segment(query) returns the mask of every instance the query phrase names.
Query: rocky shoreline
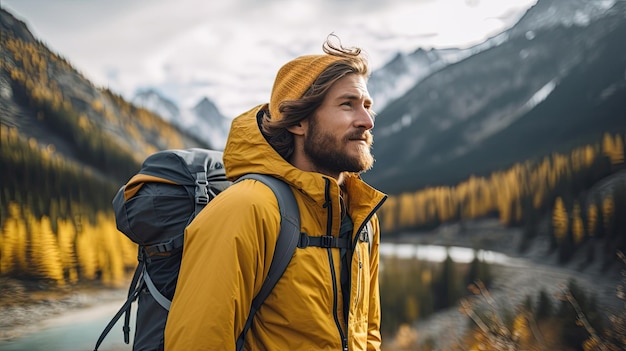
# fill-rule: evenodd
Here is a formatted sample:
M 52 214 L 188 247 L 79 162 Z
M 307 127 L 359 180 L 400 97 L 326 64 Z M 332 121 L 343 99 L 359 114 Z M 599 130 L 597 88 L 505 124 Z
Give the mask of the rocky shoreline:
M 524 233 L 519 228 L 503 228 L 497 220 L 491 219 L 444 225 L 430 232 L 421 234 L 409 233 L 393 238 L 396 242 L 426 245 L 457 246 L 495 251 L 516 259 L 519 264 L 493 267 L 494 281 L 488 292 L 500 308 L 515 308 L 528 296 L 535 298 L 541 289 L 553 296 L 561 293 L 571 279 L 575 280 L 576 284 L 588 293 L 593 294 L 597 299 L 600 312 L 606 316 L 624 308 L 624 302 L 617 297 L 617 286 L 622 283 L 621 271 L 626 268 L 617 262 L 613 266 L 605 267 L 599 262 L 587 262 L 584 248 L 567 264 L 558 264 L 556 253 L 548 253 L 549 244 L 547 235 L 538 235 L 523 253 L 518 250 Z M 410 330 L 406 329 L 394 340 L 385 340 L 385 350 L 393 350 L 399 340 L 436 340 L 437 349 L 445 349 L 461 339 L 469 324 L 469 318 L 460 311 L 458 307 L 452 307 L 417 322 L 411 326 Z M 470 300 L 479 303 L 481 298 L 477 297 Z
M 66 314 L 70 312 L 75 312 L 106 303 L 124 300 L 127 292 L 123 289 L 107 288 L 102 286 L 84 285 L 61 288 L 50 288 L 45 286 L 28 284 L 18 280 L 5 278 L 0 278 L 0 319 L 0 341 L 12 340 L 39 330 L 49 320 Z

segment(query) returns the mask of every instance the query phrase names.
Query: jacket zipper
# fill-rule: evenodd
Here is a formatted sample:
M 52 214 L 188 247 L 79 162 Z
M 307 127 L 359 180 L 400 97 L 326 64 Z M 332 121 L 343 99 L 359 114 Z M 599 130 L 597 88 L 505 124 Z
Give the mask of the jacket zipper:
M 363 263 L 360 250 L 358 246 L 357 246 L 355 250 L 358 260 L 358 271 L 357 280 L 356 295 L 354 303 L 354 308 L 356 308 L 360 299 L 361 293 L 361 285 L 362 267 Z
M 328 248 L 327 250 L 331 272 L 332 281 L 333 285 L 333 316 L 341 338 L 342 342 L 342 350 L 348 351 L 348 347 L 347 338 L 345 333 L 341 326 L 338 314 L 338 299 L 337 278 L 335 272 L 334 266 L 334 262 L 332 256 L 332 249 Z
M 327 250 L 331 272 L 333 287 L 333 316 L 342 341 L 342 351 L 348 351 L 348 340 L 346 331 L 343 330 L 340 323 L 338 313 L 338 294 L 337 279 L 334 267 L 334 262 L 332 256 L 332 249 L 328 248 Z M 325 206 L 327 209 L 327 232 L 330 236 L 332 232 L 332 202 L 330 198 L 330 186 L 331 182 L 328 178 L 324 177 L 325 183 Z M 369 221 L 376 211 L 380 208 L 387 198 L 386 194 L 383 198 L 368 215 L 365 220 L 361 225 L 356 233 L 360 233 L 363 228 Z M 359 267 L 358 284 L 360 285 L 361 281 L 360 276 L 361 276 L 362 262 L 359 254 Z M 355 249 L 357 245 L 359 235 L 356 235 L 353 244 L 353 249 Z M 348 328 L 348 321 L 346 321 L 346 328 Z M 358 301 L 358 297 L 355 303 L 355 308 Z
M 339 332 L 342 344 L 342 351 L 348 351 L 348 341 L 346 332 L 342 329 L 338 314 L 338 290 L 337 281 L 332 254 L 332 249 L 328 248 L 327 250 L 333 286 L 333 317 L 337 328 Z M 330 198 L 330 186 L 331 182 L 328 178 L 324 178 L 325 182 L 325 206 L 327 209 L 327 235 L 332 235 L 332 201 Z M 346 329 L 347 327 L 347 320 L 346 322 Z
M 357 255 L 358 259 L 358 267 L 359 269 L 357 279 L 357 288 L 356 297 L 353 305 L 356 309 L 360 299 L 361 287 L 362 281 L 361 280 L 363 261 L 360 250 L 357 244 L 359 239 L 360 233 L 371 219 L 374 214 L 382 205 L 386 201 L 387 197 L 386 195 L 375 207 L 368 215 L 356 232 L 357 234 L 354 239 L 352 245 L 353 249 Z M 369 242 L 370 248 L 373 243 Z

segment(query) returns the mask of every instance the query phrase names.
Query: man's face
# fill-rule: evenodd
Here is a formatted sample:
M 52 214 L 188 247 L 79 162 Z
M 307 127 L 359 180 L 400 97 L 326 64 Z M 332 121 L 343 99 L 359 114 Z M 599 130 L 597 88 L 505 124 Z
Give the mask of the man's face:
M 366 81 L 363 76 L 355 74 L 349 74 L 336 82 L 329 90 L 322 104 L 310 118 L 304 144 L 304 152 L 318 172 L 333 175 L 337 175 L 342 172 L 361 172 L 371 168 L 374 161 L 370 151 L 373 139 L 370 131 L 374 125 L 371 108 L 372 102 L 366 86 Z

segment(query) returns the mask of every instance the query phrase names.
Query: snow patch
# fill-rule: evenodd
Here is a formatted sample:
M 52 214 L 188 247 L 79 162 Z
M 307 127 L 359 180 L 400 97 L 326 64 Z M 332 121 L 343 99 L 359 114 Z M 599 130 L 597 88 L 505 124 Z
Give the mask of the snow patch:
M 500 113 L 486 118 L 481 122 L 480 127 L 475 130 L 465 134 L 465 139 L 470 143 L 475 144 L 500 131 L 508 127 L 519 118 L 532 109 L 547 98 L 557 85 L 558 81 L 555 79 L 547 83 L 541 88 L 525 103 L 517 110 L 506 113 Z
M 524 108 L 527 110 L 523 112 L 525 112 L 533 108 L 546 99 L 555 88 L 557 85 L 557 80 L 555 79 L 546 84 L 540 89 L 525 103 Z

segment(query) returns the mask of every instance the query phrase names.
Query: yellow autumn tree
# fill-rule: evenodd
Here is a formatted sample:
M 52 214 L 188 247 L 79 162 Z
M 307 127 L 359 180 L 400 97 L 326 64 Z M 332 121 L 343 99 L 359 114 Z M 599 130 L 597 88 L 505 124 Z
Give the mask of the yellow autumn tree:
M 77 251 L 77 260 L 81 278 L 92 280 L 96 279 L 96 274 L 98 267 L 97 251 L 98 245 L 97 238 L 93 236 L 91 231 L 82 224 L 81 228 L 77 235 L 76 243 Z
M 397 207 L 397 202 L 396 197 L 390 196 L 379 210 L 378 214 L 382 227 L 383 232 L 390 232 L 396 229 L 396 214 L 398 210 Z
M 5 274 L 17 271 L 21 268 L 25 268 L 26 264 L 26 227 L 21 216 L 20 206 L 15 203 L 9 203 L 8 217 L 4 221 L 0 237 L 0 274 Z
M 435 198 L 438 216 L 440 221 L 443 222 L 447 221 L 453 218 L 455 214 L 457 206 L 454 198 L 453 191 L 450 187 L 437 187 L 433 190 L 435 193 Z
M 420 314 L 419 308 L 419 304 L 417 300 L 417 297 L 413 294 L 409 294 L 405 299 L 405 315 L 408 321 L 413 321 L 417 320 Z
M 562 197 L 556 197 L 553 213 L 553 218 L 552 222 L 554 235 L 558 243 L 562 242 L 566 235 L 569 228 L 568 216 Z
M 598 209 L 597 204 L 593 203 L 589 205 L 587 212 L 587 231 L 589 236 L 595 236 L 597 231 L 598 219 Z
M 624 141 L 621 135 L 617 134 L 615 137 L 614 141 L 615 149 L 615 153 L 614 160 L 616 164 L 623 164 L 624 162 Z
M 577 200 L 574 204 L 572 215 L 572 230 L 575 244 L 580 244 L 584 238 L 584 227 L 581 215 L 581 208 Z
M 75 249 L 74 248 L 76 241 L 76 231 L 72 221 L 65 219 L 58 219 L 57 229 L 58 243 L 62 261 L 63 269 L 67 276 L 70 283 L 76 283 L 78 280 L 78 266 Z
M 425 210 L 423 209 L 416 209 L 414 198 L 416 196 L 412 194 L 402 194 L 399 200 L 400 202 L 398 218 L 398 223 L 400 227 L 408 227 L 416 223 L 416 219 L 415 212 L 419 210 Z
M 517 341 L 518 345 L 527 345 L 532 341 L 533 335 L 529 324 L 528 317 L 529 313 L 523 311 L 515 316 L 512 329 L 513 339 Z
M 612 195 L 608 194 L 603 200 L 602 205 L 602 212 L 603 224 L 605 233 L 610 233 L 612 228 L 611 229 L 612 218 L 614 214 L 614 201 Z
M 57 240 L 52 230 L 49 217 L 45 216 L 38 220 L 31 216 L 31 221 L 33 230 L 31 234 L 31 258 L 40 276 L 51 279 L 59 285 L 64 285 L 63 268 Z
M 101 262 L 103 273 L 103 282 L 112 286 L 120 286 L 125 283 L 125 276 L 124 271 L 125 265 L 124 261 L 127 257 L 125 249 L 130 241 L 117 231 L 115 224 L 112 218 L 108 218 L 103 213 L 99 213 L 97 219 L 99 231 L 100 242 L 102 246 L 101 251 L 104 257 Z
M 605 133 L 603 137 L 602 148 L 603 154 L 607 156 L 613 165 L 624 163 L 624 145 L 623 140 L 619 134 L 614 137 L 609 133 Z

